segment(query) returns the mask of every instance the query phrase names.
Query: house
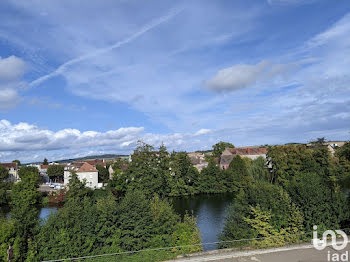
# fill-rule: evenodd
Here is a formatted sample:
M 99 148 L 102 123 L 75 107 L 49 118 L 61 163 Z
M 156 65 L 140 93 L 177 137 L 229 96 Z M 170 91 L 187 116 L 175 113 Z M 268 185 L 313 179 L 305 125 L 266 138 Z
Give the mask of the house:
M 260 157 L 266 158 L 267 150 L 267 148 L 263 147 L 241 147 L 237 148 L 226 148 L 223 152 L 220 158 L 220 167 L 223 169 L 227 169 L 229 166 L 233 158 L 238 155 L 242 157 L 246 157 L 252 159 L 252 160 L 256 159 Z
M 104 159 L 90 159 L 88 160 L 82 160 L 72 162 L 74 163 L 88 163 L 93 166 L 100 165 L 104 167 L 106 167 L 106 163 Z
M 72 172 L 76 172 L 77 175 L 80 181 L 85 181 L 85 185 L 90 188 L 94 189 L 103 187 L 102 186 L 102 185 L 98 183 L 98 171 L 95 166 L 92 165 L 87 162 L 79 163 L 75 162 L 75 163 L 66 166 L 64 170 L 64 185 L 67 185 L 71 176 Z
M 344 141 L 327 141 L 329 142 L 325 142 L 324 141 L 323 146 L 327 147 L 331 154 L 334 155 L 336 150 L 338 147 L 342 147 L 345 143 Z M 311 147 L 310 148 L 314 147 L 314 144 L 313 143 L 309 143 L 308 145 L 307 143 L 307 147 Z
M 20 180 L 18 173 L 18 167 L 17 163 L 13 162 L 11 163 L 0 163 L 0 165 L 4 167 L 8 170 L 9 176 L 9 177 L 8 181 L 12 182 L 16 182 L 16 181 Z
M 208 166 L 208 162 L 206 161 L 205 154 L 201 152 L 192 152 L 187 154 L 190 159 L 191 162 L 194 167 L 195 167 L 200 173 L 202 169 Z

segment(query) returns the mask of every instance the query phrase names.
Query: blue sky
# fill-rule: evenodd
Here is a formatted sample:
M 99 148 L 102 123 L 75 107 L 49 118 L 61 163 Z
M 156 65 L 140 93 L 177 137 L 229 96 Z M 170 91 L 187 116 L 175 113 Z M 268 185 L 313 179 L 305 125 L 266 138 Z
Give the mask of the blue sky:
M 232 1 L 228 0 L 144 1 L 127 0 L 79 1 L 51 1 L 25 0 L 0 2 L 0 161 L 19 159 L 25 162 L 41 160 L 46 156 L 50 160 L 104 153 L 130 153 L 139 139 L 156 146 L 164 142 L 170 150 L 191 150 L 207 149 L 220 140 L 229 141 L 238 146 L 306 142 L 318 137 L 325 137 L 330 140 L 349 140 L 350 125 L 350 1 L 346 0 L 252 0 Z

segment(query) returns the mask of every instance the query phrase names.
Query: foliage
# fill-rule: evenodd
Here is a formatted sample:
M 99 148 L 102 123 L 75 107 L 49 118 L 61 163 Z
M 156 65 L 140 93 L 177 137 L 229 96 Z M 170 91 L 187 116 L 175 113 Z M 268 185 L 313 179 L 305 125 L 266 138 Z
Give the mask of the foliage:
M 199 176 L 199 191 L 205 193 L 217 193 L 224 192 L 226 191 L 226 187 L 224 181 L 225 177 L 224 176 L 224 171 L 220 169 L 220 167 L 215 163 L 213 159 L 212 158 L 209 162 L 207 167 L 202 170 Z
M 13 246 L 16 237 L 15 226 L 13 220 L 9 220 L 5 218 L 0 218 L 0 261 L 7 261 L 7 250 L 9 246 Z M 18 257 L 18 254 L 14 254 L 14 255 Z
M 289 195 L 302 213 L 304 217 L 304 226 L 306 231 L 312 231 L 313 224 L 325 228 L 340 228 L 343 221 L 347 219 L 348 215 L 348 208 L 345 196 L 340 192 L 334 192 L 325 182 L 321 175 L 310 173 L 308 174 L 301 174 L 296 178 L 293 179 L 287 188 Z
M 37 167 L 31 166 L 24 166 L 19 169 L 18 174 L 21 180 L 25 178 L 26 174 L 37 174 L 38 178 L 39 176 L 39 171 Z
M 76 173 L 74 172 L 73 171 L 69 180 L 68 187 L 68 192 L 67 192 L 65 197 L 65 201 L 69 201 L 80 200 L 84 199 L 84 197 L 89 196 L 92 194 L 92 190 L 86 187 L 85 186 L 85 182 L 80 181 Z
M 43 163 L 43 165 L 48 165 L 48 161 L 47 158 L 44 158 Z
M 280 234 L 283 235 L 294 234 L 303 230 L 302 223 L 301 225 L 302 218 L 301 214 L 292 202 L 288 195 L 280 186 L 271 184 L 266 182 L 261 181 L 258 183 L 250 183 L 245 189 L 240 191 L 233 203 L 229 208 L 223 232 L 219 237 L 222 241 L 237 239 L 246 239 L 255 238 L 262 235 L 263 229 L 255 227 L 258 219 L 266 218 L 260 222 L 263 224 L 268 222 L 268 226 L 264 230 L 272 236 Z M 234 243 L 229 243 L 222 245 L 224 247 L 246 245 L 248 242 L 238 242 Z M 266 217 L 267 213 L 269 215 L 267 220 Z
M 7 192 L 6 180 L 8 179 L 9 175 L 8 171 L 5 167 L 1 166 L 0 167 L 0 206 L 7 204 L 8 201 Z
M 40 178 L 37 173 L 33 173 L 29 171 L 23 174 L 21 181 L 15 184 L 12 189 L 11 196 L 11 204 L 12 208 L 11 213 L 11 219 L 13 220 L 16 236 L 14 243 L 14 249 L 18 251 L 16 260 L 23 261 L 27 254 L 37 230 L 38 224 L 38 210 L 36 207 L 41 201 L 41 194 L 37 189 L 39 185 L 39 180 Z
M 50 165 L 47 169 L 47 174 L 50 178 L 51 179 L 56 181 L 58 180 L 62 180 L 62 179 L 64 175 L 64 167 L 61 165 Z
M 283 146 L 273 146 L 268 148 L 267 158 L 271 167 L 271 174 L 272 172 L 271 182 L 280 184 L 284 186 L 296 175 L 303 172 L 312 172 L 317 170 L 317 163 L 314 158 L 312 149 L 308 149 L 305 145 L 285 145 Z
M 227 148 L 234 148 L 234 145 L 228 142 L 225 142 L 221 141 L 212 146 L 213 150 L 213 156 L 216 157 L 220 157 L 223 151 Z
M 86 196 L 82 198 L 76 197 L 70 199 L 56 214 L 52 214 L 47 221 L 41 228 L 36 238 L 31 253 L 36 260 L 56 259 L 62 257 L 71 257 L 128 251 L 168 246 L 201 243 L 194 218 L 187 218 L 182 222 L 177 214 L 173 210 L 169 202 L 156 196 L 151 200 L 147 200 L 140 191 L 128 191 L 119 203 L 111 193 L 106 193 L 105 197 Z M 132 256 L 117 256 L 122 261 L 137 261 L 138 255 Z M 175 251 L 170 250 L 157 257 L 172 258 Z M 145 253 L 147 259 L 139 261 L 155 261 Z M 95 261 L 110 261 L 106 259 L 98 259 Z M 182 250 L 188 252 L 193 250 Z
M 270 182 L 271 180 L 271 176 L 266 165 L 266 160 L 262 157 L 258 157 L 258 158 L 253 160 L 249 163 L 247 167 L 249 175 L 256 181 L 261 181 Z
M 11 162 L 16 163 L 17 163 L 18 166 L 21 166 L 21 162 L 18 160 L 14 160 Z
M 98 164 L 97 163 L 96 168 L 98 171 L 98 178 L 99 182 L 106 183 L 109 179 L 109 174 L 108 170 L 103 166 Z
M 350 161 L 350 141 L 349 141 L 347 142 L 343 145 L 344 146 L 338 148 L 336 152 L 337 156 L 340 158 L 347 159 L 345 160 Z
M 249 183 L 253 182 L 252 181 L 252 178 L 249 173 L 247 167 L 246 162 L 238 155 L 237 154 L 232 160 L 229 166 L 225 171 L 225 176 L 226 186 L 229 191 L 233 192 L 237 192 L 242 189 L 247 187 Z

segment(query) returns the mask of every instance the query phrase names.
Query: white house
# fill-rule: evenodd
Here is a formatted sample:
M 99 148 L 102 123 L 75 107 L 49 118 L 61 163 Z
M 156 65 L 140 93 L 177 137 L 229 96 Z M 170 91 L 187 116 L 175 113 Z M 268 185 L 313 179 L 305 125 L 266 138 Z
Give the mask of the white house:
M 0 165 L 4 167 L 8 170 L 9 176 L 9 181 L 15 182 L 19 180 L 20 180 L 18 174 L 18 166 L 16 162 L 11 162 L 13 163 L 0 163 Z
M 92 165 L 86 162 L 82 163 L 75 163 L 71 165 L 67 165 L 65 168 L 64 173 L 64 185 L 68 185 L 70 177 L 72 172 L 76 172 L 77 175 L 80 181 L 85 181 L 87 187 L 94 189 L 102 187 L 100 186 L 98 182 L 98 170 Z

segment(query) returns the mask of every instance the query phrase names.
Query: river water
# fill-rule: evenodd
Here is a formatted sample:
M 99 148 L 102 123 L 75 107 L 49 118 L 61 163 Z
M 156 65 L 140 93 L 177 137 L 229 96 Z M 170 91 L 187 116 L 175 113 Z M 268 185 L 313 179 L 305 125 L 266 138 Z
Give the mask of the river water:
M 200 231 L 202 243 L 212 243 L 218 241 L 218 234 L 222 231 L 224 224 L 226 212 L 229 205 L 233 199 L 233 194 L 203 194 L 201 195 L 171 198 L 170 199 L 176 212 L 183 216 L 187 212 L 194 215 L 197 219 L 197 225 Z M 57 212 L 58 208 L 56 207 L 42 207 L 40 210 L 39 216 L 44 222 L 50 214 Z M 0 208 L 0 216 L 4 216 L 9 217 L 9 208 Z M 204 250 L 212 250 L 217 248 L 217 244 L 202 245 Z
M 202 194 L 200 195 L 184 197 L 174 198 L 173 197 L 172 201 L 175 211 L 183 216 L 187 212 L 194 215 L 197 219 L 197 225 L 200 231 L 204 250 L 210 250 L 217 249 L 217 244 L 205 244 L 208 243 L 218 242 L 218 234 L 220 234 L 224 226 L 225 219 L 226 213 L 228 206 L 232 203 L 233 199 L 233 194 Z

